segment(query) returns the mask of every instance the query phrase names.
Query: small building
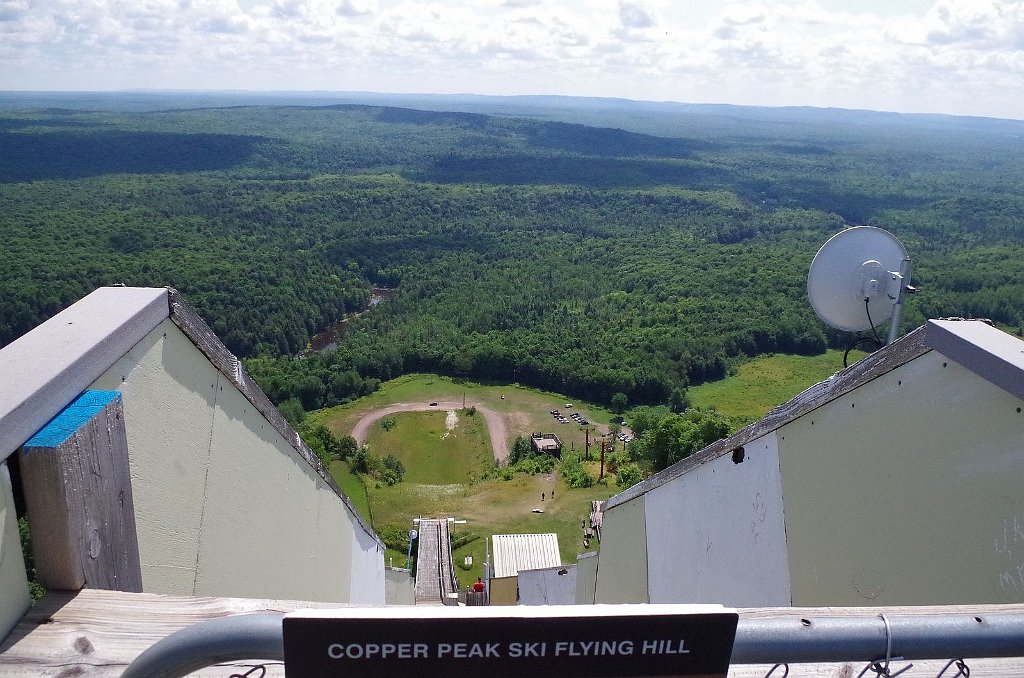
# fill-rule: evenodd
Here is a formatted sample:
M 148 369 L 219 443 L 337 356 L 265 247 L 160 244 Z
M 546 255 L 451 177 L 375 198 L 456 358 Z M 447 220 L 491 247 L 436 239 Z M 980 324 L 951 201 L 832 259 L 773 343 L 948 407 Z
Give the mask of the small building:
M 535 453 L 540 454 L 548 454 L 560 458 L 562 448 L 562 444 L 558 436 L 552 433 L 544 433 L 536 432 L 531 435 L 531 446 Z
M 557 535 L 553 533 L 536 534 L 492 535 L 493 573 L 489 583 L 490 599 L 491 605 L 516 605 L 520 599 L 518 576 L 521 571 L 559 567 L 561 563 Z

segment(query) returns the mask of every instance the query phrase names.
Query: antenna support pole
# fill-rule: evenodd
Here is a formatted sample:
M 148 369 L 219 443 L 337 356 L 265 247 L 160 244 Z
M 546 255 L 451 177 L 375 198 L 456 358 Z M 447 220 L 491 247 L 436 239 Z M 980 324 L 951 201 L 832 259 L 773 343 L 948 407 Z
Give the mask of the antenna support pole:
M 902 316 L 904 297 L 909 283 L 911 268 L 911 261 L 910 257 L 904 257 L 901 262 L 899 274 L 890 273 L 898 282 L 898 289 L 890 324 L 886 345 L 894 342 L 898 336 L 899 328 Z

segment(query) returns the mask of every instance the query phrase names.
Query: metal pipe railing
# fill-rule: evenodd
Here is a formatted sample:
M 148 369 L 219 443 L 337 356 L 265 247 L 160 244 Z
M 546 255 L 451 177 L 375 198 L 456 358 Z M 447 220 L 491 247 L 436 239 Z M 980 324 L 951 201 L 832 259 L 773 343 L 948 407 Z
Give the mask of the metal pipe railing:
M 1024 655 L 1024 614 L 958 615 L 892 615 L 756 619 L 739 619 L 731 662 L 738 664 L 864 661 L 889 658 L 928 659 L 1012 657 Z
M 732 664 L 785 664 L 809 662 L 861 662 L 903 659 L 999 658 L 1024 656 L 1024 613 L 996 614 L 898 615 L 762 618 L 741 618 L 738 623 L 731 659 Z M 254 659 L 280 661 L 284 659 L 282 614 L 261 613 L 226 617 L 199 623 L 182 629 L 159 641 L 140 655 L 123 674 L 123 678 L 178 678 L 198 669 L 221 662 Z
M 184 628 L 160 640 L 137 657 L 122 674 L 122 678 L 177 678 L 206 667 L 222 662 L 255 659 L 284 661 L 282 613 L 258 613 L 231 616 L 198 623 Z

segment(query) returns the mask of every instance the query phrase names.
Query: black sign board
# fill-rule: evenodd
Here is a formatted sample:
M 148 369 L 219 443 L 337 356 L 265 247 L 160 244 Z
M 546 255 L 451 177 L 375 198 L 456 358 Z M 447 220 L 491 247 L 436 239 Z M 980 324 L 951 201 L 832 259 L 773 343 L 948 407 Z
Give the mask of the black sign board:
M 286 678 L 417 676 L 496 678 L 504 676 L 595 676 L 687 676 L 726 677 L 739 615 L 719 606 L 654 605 L 599 605 L 591 606 L 491 607 L 389 607 L 305 611 L 288 614 L 283 621 Z

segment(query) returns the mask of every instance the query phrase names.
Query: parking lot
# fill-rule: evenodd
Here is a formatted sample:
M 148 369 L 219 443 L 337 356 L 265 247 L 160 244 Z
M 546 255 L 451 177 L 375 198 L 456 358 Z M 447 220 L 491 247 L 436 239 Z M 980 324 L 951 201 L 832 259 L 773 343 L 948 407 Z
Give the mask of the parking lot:
M 558 409 L 553 409 L 549 411 L 553 419 L 561 424 L 567 424 L 574 422 L 581 426 L 588 426 L 592 424 L 584 415 L 577 411 L 575 411 L 572 403 L 566 403 L 564 410 L 574 410 L 567 416 Z M 633 436 L 628 432 L 624 431 L 620 431 L 617 438 L 624 443 L 630 442 Z

